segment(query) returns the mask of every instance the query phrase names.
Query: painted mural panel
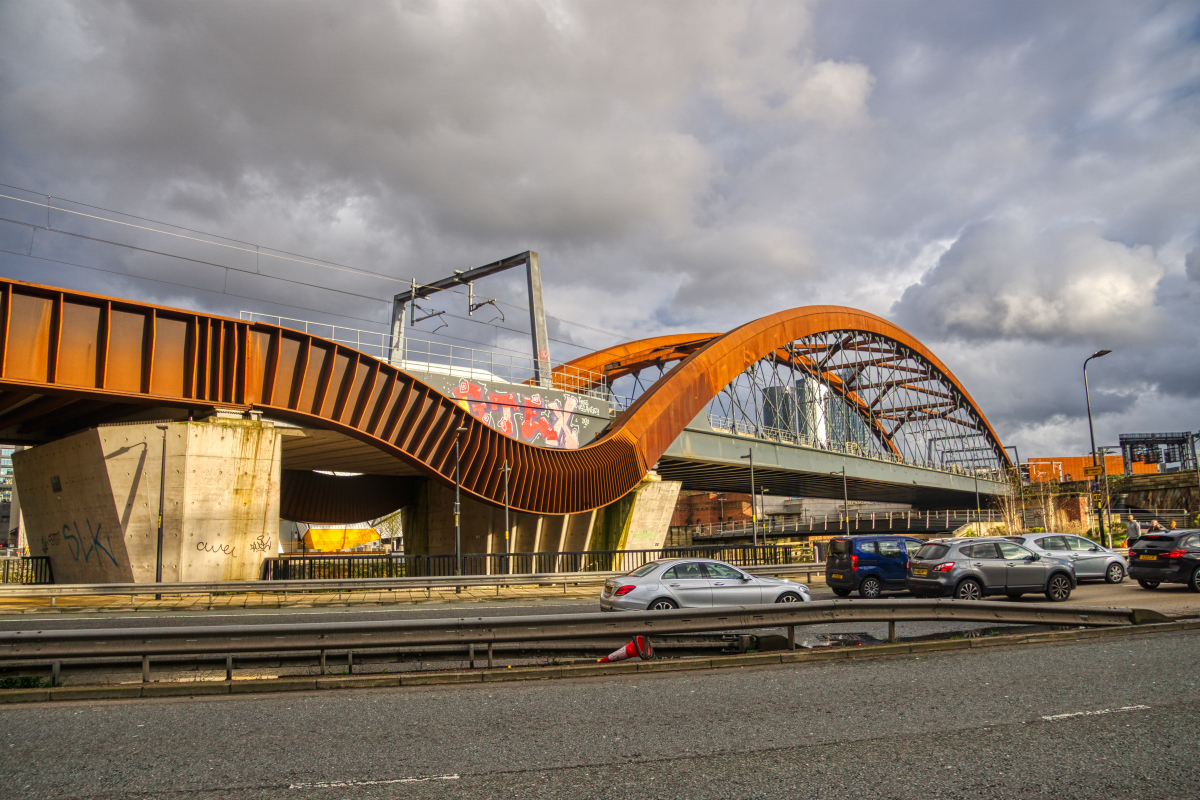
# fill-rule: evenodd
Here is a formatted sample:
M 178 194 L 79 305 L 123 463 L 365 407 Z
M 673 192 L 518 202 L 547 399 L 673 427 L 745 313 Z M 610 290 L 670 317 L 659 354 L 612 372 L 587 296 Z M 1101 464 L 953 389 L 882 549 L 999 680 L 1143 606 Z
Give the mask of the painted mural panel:
M 594 398 L 551 389 L 484 379 L 414 371 L 414 375 L 455 400 L 476 419 L 504 434 L 525 443 L 558 449 L 575 449 L 595 438 L 610 420 L 609 403 Z

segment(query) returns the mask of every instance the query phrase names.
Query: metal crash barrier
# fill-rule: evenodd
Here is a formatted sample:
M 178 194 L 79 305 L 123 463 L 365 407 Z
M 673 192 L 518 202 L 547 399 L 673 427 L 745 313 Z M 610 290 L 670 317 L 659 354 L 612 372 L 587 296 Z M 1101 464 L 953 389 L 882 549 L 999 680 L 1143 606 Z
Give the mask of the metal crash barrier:
M 845 622 L 889 622 L 890 638 L 895 638 L 896 622 L 934 621 L 1110 627 L 1164 620 L 1168 618 L 1143 610 L 983 601 L 905 599 L 899 600 L 836 600 L 805 603 L 642 612 L 417 620 L 390 620 L 272 625 L 233 625 L 85 630 L 51 630 L 0 632 L 0 667 L 19 661 L 50 665 L 56 685 L 62 660 L 114 657 L 141 657 L 143 680 L 148 681 L 152 656 L 224 656 L 231 665 L 233 654 L 319 653 L 323 669 L 327 651 L 349 653 L 444 645 L 486 645 L 490 653 L 492 644 L 736 631 L 769 628 L 787 628 L 789 647 L 794 647 L 796 626 Z

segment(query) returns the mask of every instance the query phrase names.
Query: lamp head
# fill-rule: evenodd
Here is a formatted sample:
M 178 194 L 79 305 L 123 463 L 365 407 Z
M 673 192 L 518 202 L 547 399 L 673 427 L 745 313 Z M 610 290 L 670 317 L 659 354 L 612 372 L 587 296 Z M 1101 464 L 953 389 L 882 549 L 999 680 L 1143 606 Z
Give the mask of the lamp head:
M 1096 358 L 1104 356 L 1113 352 L 1111 349 L 1102 349 L 1093 354 L 1090 358 Z

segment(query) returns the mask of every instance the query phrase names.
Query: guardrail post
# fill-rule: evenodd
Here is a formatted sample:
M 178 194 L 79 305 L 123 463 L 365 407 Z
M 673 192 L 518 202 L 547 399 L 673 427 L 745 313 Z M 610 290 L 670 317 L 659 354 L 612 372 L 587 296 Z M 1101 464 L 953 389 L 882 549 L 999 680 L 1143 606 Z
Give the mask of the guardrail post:
M 212 610 L 213 599 L 213 595 L 210 591 L 208 594 L 208 607 L 207 605 L 208 610 Z
M 55 660 L 52 664 L 52 676 L 51 683 L 52 687 L 57 687 L 61 685 L 61 661 Z
M 326 651 L 323 649 L 319 651 L 320 669 L 320 673 L 322 676 L 326 675 Z
M 795 625 L 788 625 L 788 650 L 794 650 L 796 646 L 795 643 Z
M 56 606 L 56 596 L 52 594 L 51 599 L 51 606 L 54 607 Z
M 347 674 L 352 676 L 353 672 L 353 651 L 350 649 L 347 653 Z
M 233 665 L 233 655 L 227 655 L 226 660 L 226 681 L 232 681 Z
M 470 643 L 468 646 L 469 666 L 471 670 L 475 668 L 475 647 L 474 643 Z
M 896 629 L 896 622 L 892 620 L 888 622 L 888 642 L 897 642 L 898 640 Z
M 150 680 L 150 656 L 145 654 L 142 657 L 142 682 L 147 684 Z
M 488 668 L 490 669 L 494 667 L 493 652 L 493 643 L 489 642 L 487 646 L 487 650 Z

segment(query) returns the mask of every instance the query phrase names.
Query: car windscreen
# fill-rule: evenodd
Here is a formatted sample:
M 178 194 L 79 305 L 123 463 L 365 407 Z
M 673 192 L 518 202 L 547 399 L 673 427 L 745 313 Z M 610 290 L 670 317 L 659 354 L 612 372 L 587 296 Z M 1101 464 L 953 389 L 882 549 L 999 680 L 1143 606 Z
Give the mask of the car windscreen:
M 852 544 L 850 540 L 846 539 L 835 539 L 831 541 L 830 553 L 837 555 L 844 555 L 850 553 L 852 548 Z
M 626 577 L 641 577 L 646 575 L 653 571 L 662 565 L 662 562 L 654 561 L 656 562 L 651 562 L 626 574 Z
M 930 544 L 923 545 L 917 553 L 915 557 L 922 560 L 937 560 L 943 558 L 949 551 L 949 547 L 941 544 Z

